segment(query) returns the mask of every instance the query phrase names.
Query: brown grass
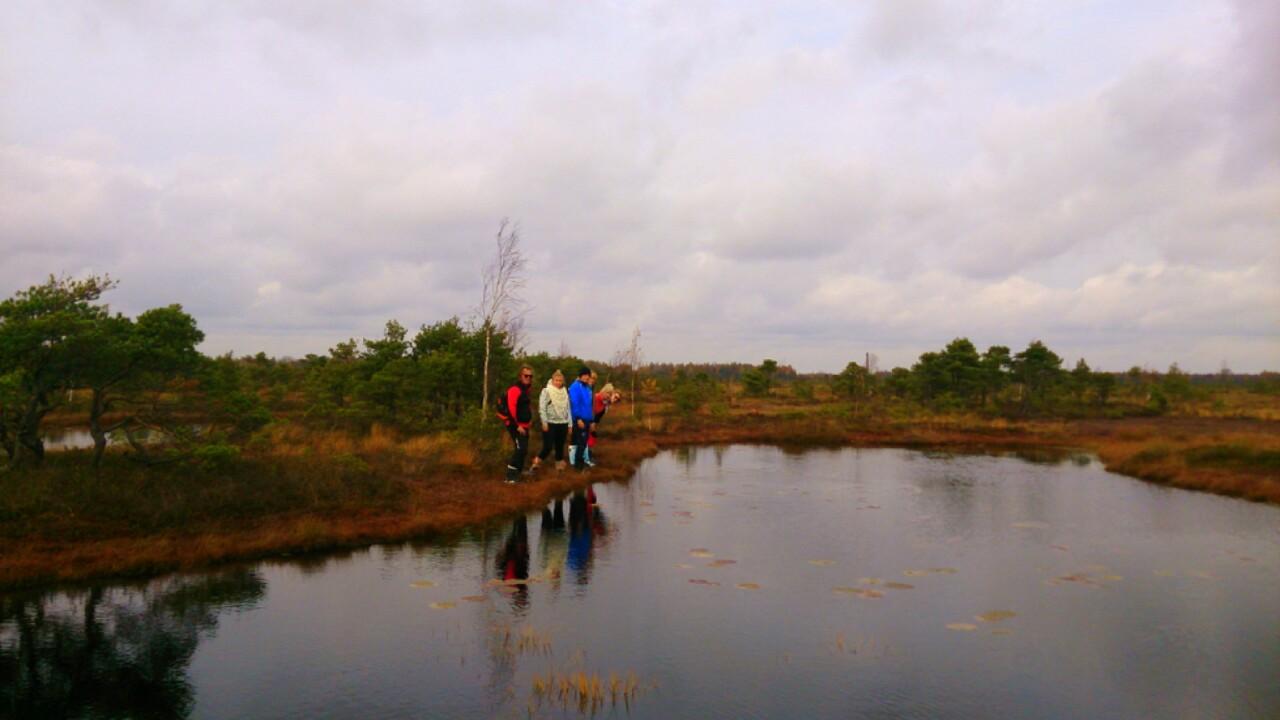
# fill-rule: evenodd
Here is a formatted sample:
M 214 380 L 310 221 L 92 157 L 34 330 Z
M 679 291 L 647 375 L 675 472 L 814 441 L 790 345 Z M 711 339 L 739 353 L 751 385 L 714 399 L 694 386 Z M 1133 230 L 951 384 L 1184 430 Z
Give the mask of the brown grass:
M 1119 432 L 1083 438 L 1084 442 L 1097 453 L 1109 470 L 1155 482 L 1181 488 L 1200 490 L 1258 501 L 1280 503 L 1280 437 L 1275 428 L 1260 424 L 1205 421 L 1194 425 L 1184 420 L 1179 422 L 1132 423 Z
M 622 411 L 608 421 L 603 464 L 586 472 L 541 470 L 537 481 L 513 486 L 501 483 L 501 457 L 448 434 L 402 436 L 390 429 L 377 426 L 363 438 L 284 423 L 266 430 L 250 445 L 248 461 L 273 468 L 295 495 L 312 486 L 330 493 L 281 512 L 268 502 L 259 513 L 244 511 L 221 519 L 196 514 L 181 523 L 138 530 L 132 525 L 104 524 L 90 517 L 59 515 L 55 523 L 44 516 L 0 520 L 0 587 L 191 569 L 218 562 L 256 559 L 278 554 L 345 548 L 453 533 L 489 520 L 537 508 L 588 483 L 627 479 L 641 460 L 666 447 L 695 444 L 751 443 L 791 445 L 941 447 L 962 450 L 1057 448 L 1094 450 L 1110 470 L 1169 485 L 1280 503 L 1280 422 L 1210 417 L 1141 418 L 1070 421 L 1014 421 L 970 415 L 923 416 L 897 420 L 852 414 L 830 402 L 798 408 L 792 404 L 753 400 L 719 412 L 684 419 L 662 414 L 635 421 Z M 342 495 L 346 475 L 333 473 L 309 486 L 306 481 L 334 467 L 371 485 L 365 495 Z M 238 482 L 258 483 L 256 475 Z

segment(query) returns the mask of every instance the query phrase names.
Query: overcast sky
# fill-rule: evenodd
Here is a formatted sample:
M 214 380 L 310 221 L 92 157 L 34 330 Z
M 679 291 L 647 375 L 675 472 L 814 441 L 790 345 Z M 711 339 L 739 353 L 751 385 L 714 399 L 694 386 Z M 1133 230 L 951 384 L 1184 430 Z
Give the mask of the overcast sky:
M 108 273 L 121 282 L 108 300 L 125 313 L 181 302 L 207 332 L 206 352 L 321 353 L 345 337 L 375 337 L 390 317 L 410 327 L 468 313 L 478 303 L 480 269 L 502 216 L 518 220 L 528 261 L 529 347 L 608 359 L 639 325 L 649 360 L 758 360 L 769 355 L 803 370 L 836 370 L 868 350 L 890 368 L 959 336 L 1020 349 L 1038 337 L 1067 358 L 1118 371 L 1135 364 L 1203 371 L 1280 369 L 1280 3 L 1267 0 L 1082 2 L 887 0 L 860 3 L 652 2 L 218 2 L 8 0 L 0 5 L 0 296 L 58 274 Z

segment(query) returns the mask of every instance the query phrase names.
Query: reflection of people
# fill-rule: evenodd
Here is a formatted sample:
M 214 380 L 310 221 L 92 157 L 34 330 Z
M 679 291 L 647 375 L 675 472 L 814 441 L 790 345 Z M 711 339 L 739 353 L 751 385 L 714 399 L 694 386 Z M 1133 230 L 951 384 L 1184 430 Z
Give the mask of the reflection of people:
M 563 500 L 554 500 L 551 506 L 543 508 L 541 518 L 540 549 L 542 568 L 550 581 L 552 590 L 557 591 L 560 585 L 561 572 L 565 563 L 567 542 L 566 531 L 566 520 L 563 508 Z
M 564 387 L 565 381 L 563 373 L 557 368 L 542 392 L 539 401 L 539 415 L 542 432 L 542 448 L 533 462 L 536 469 L 542 461 L 547 459 L 554 449 L 557 470 L 563 469 L 565 447 L 572 419 L 568 390 Z
M 529 552 L 527 518 L 522 514 L 515 520 L 503 547 L 496 556 L 495 563 L 498 577 L 510 586 L 514 587 L 515 591 L 512 596 L 514 604 L 520 607 L 528 606 L 528 592 L 527 581 L 529 577 Z
M 586 447 L 588 435 L 593 426 L 593 394 L 590 384 L 591 370 L 584 365 L 578 372 L 577 378 L 568 390 L 573 421 L 570 454 L 570 461 L 576 469 L 584 469 L 586 465 Z
M 574 573 L 578 584 L 585 585 L 589 583 L 596 538 L 604 535 L 606 528 L 605 519 L 602 511 L 596 503 L 593 489 L 589 487 L 586 491 L 579 491 L 574 494 L 570 502 L 569 527 L 569 544 L 567 564 Z
M 519 379 L 506 390 L 504 401 L 499 404 L 498 415 L 503 421 L 507 431 L 513 441 L 514 449 L 507 463 L 506 482 L 515 483 L 523 470 L 529 439 L 529 430 L 532 418 L 529 396 L 529 391 L 533 376 L 532 368 L 527 365 L 521 368 Z

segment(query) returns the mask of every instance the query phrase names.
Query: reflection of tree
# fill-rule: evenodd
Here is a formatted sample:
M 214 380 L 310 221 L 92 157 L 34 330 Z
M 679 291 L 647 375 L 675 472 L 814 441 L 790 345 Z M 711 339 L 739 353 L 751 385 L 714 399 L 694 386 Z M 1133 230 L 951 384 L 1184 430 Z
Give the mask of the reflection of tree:
M 674 456 L 676 460 L 687 469 L 691 468 L 697 461 L 698 451 L 697 446 L 682 446 L 674 449 Z
M 185 672 L 202 634 L 215 628 L 220 610 L 247 605 L 263 597 L 266 585 L 254 571 L 238 570 L 206 576 L 169 578 L 139 587 L 96 588 L 82 593 L 0 597 L 0 717 L 29 718 L 123 717 L 136 718 L 182 718 L 190 712 L 194 699 Z

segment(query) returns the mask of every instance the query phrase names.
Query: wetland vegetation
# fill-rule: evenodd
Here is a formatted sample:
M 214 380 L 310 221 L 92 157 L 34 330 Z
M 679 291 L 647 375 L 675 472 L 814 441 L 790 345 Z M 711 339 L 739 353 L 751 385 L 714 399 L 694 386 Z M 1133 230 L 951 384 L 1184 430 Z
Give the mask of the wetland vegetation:
M 217 561 L 447 532 L 538 504 L 589 479 L 545 470 L 536 484 L 499 488 L 504 437 L 483 404 L 487 353 L 491 393 L 504 386 L 523 362 L 534 368 L 536 388 L 555 370 L 583 364 L 578 356 L 520 352 L 509 334 L 454 318 L 420 326 L 415 333 L 393 319 L 378 338 L 338 342 L 329 353 L 299 359 L 202 355 L 194 348 L 202 336 L 195 319 L 175 305 L 128 317 L 112 312 L 102 296 L 115 284 L 106 278 L 51 279 L 0 304 L 0 585 L 21 585 L 107 574 L 148 573 Z M 1070 370 L 1049 347 L 1035 340 L 1018 352 L 998 345 L 981 351 L 962 337 L 908 367 L 881 371 L 865 358 L 834 374 L 800 374 L 781 362 L 678 365 L 640 362 L 636 338 L 609 362 L 591 362 L 605 379 L 628 391 L 602 429 L 601 466 L 590 471 L 589 480 L 621 479 L 662 446 L 733 442 L 860 446 L 1077 448 L 1095 452 L 1110 469 L 1157 482 L 1280 503 L 1280 375 L 1189 375 L 1173 365 L 1166 371 L 1097 372 L 1081 359 Z M 46 453 L 44 440 L 57 431 L 86 430 L 92 447 Z

